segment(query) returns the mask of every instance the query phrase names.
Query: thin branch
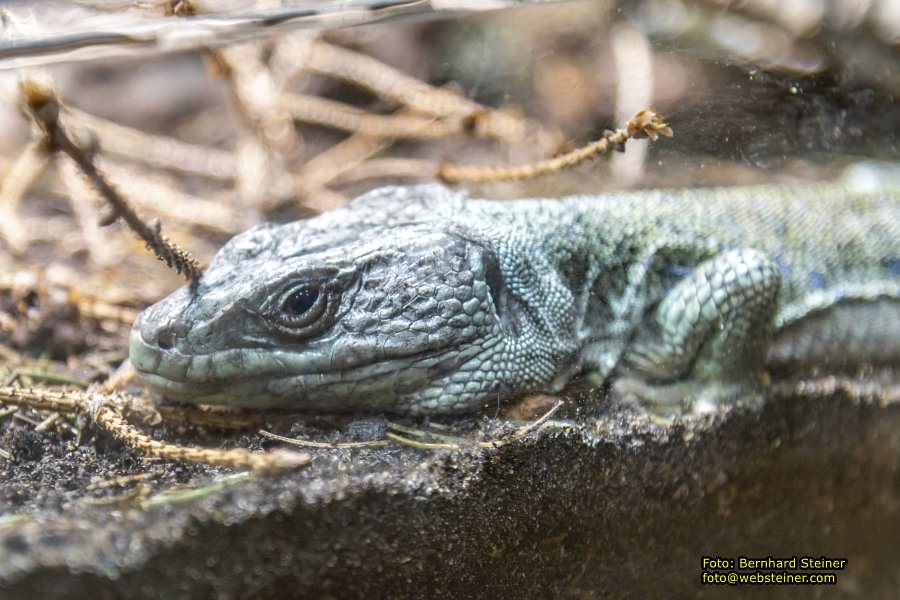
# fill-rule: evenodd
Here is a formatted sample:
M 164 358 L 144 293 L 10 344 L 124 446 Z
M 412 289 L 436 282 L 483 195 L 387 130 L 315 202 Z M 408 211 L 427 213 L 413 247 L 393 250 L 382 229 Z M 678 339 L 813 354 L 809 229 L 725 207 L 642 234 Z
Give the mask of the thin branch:
M 525 436 L 532 431 L 537 430 L 547 422 L 564 404 L 563 400 L 559 399 L 555 403 L 549 410 L 536 420 L 522 427 L 516 432 L 515 437 L 520 438 Z
M 201 266 L 190 254 L 178 247 L 162 234 L 158 225 L 152 226 L 144 222 L 107 181 L 94 164 L 93 157 L 72 140 L 59 122 L 60 104 L 58 99 L 52 91 L 30 80 L 25 80 L 20 85 L 20 93 L 23 105 L 28 113 L 45 134 L 44 144 L 48 151 L 60 150 L 70 157 L 79 167 L 91 183 L 114 210 L 111 221 L 121 216 L 128 225 L 156 254 L 158 258 L 192 282 L 196 282 L 201 274 Z
M 475 137 L 489 137 L 511 143 L 522 143 L 533 137 L 538 148 L 543 151 L 556 147 L 560 141 L 559 136 L 548 132 L 533 122 L 499 111 L 491 110 L 480 104 L 450 91 L 431 86 L 370 57 L 320 41 L 311 42 L 308 52 L 304 56 L 304 68 L 317 73 L 342 79 L 369 91 L 378 97 L 387 98 L 421 113 L 441 118 L 456 117 L 466 120 L 465 126 Z
M 368 158 L 387 148 L 391 144 L 390 140 L 370 138 L 361 134 L 354 134 L 328 148 L 304 163 L 294 177 L 296 186 L 300 190 L 307 193 L 312 193 L 347 173 L 352 169 L 373 162 Z
M 386 115 L 374 114 L 338 101 L 305 94 L 283 94 L 279 100 L 279 106 L 296 120 L 368 136 L 374 138 L 397 138 L 431 140 L 438 139 L 465 132 L 462 119 L 440 120 L 434 117 L 420 117 L 408 115 Z
M 672 131 L 658 115 L 647 109 L 636 114 L 628 123 L 625 128 L 607 132 L 598 140 L 587 145 L 557 157 L 536 163 L 512 167 L 495 166 L 461 165 L 445 163 L 438 168 L 437 177 L 446 183 L 480 183 L 529 179 L 571 168 L 588 159 L 607 152 L 613 149 L 623 151 L 625 143 L 630 139 L 647 137 L 654 141 L 661 135 L 668 137 L 673 135 Z
M 104 151 L 122 156 L 154 167 L 197 175 L 218 180 L 230 180 L 234 178 L 236 163 L 234 155 L 228 151 L 182 142 L 168 137 L 158 136 L 118 124 L 74 108 L 66 106 L 64 110 L 65 114 L 70 117 L 69 123 L 89 129 L 96 134 Z

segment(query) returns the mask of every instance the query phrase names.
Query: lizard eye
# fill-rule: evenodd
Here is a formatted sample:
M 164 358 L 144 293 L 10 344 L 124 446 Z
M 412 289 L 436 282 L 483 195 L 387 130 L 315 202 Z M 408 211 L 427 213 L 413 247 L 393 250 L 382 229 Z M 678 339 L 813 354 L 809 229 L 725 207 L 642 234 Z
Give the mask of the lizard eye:
M 308 287 L 301 287 L 290 294 L 285 300 L 282 307 L 282 311 L 293 318 L 301 317 L 313 308 L 319 296 L 319 289 Z
M 294 272 L 291 277 L 279 285 L 278 291 L 269 296 L 260 309 L 261 315 L 275 329 L 295 340 L 305 339 L 322 333 L 332 326 L 341 303 L 342 293 L 357 274 L 353 269 L 342 270 L 321 268 Z
M 301 285 L 291 289 L 284 295 L 279 308 L 274 317 L 280 325 L 290 328 L 303 328 L 318 320 L 326 311 L 328 300 L 328 294 L 323 292 L 319 287 L 311 285 Z

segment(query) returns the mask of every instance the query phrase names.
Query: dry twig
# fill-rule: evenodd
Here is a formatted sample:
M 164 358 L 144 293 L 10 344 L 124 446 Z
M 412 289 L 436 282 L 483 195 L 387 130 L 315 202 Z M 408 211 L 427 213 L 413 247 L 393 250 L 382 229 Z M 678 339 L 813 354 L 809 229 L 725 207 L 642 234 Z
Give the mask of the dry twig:
M 232 152 L 183 142 L 167 137 L 159 136 L 121 125 L 71 107 L 65 107 L 64 111 L 74 125 L 86 128 L 96 134 L 104 151 L 115 154 L 155 167 L 185 173 L 198 175 L 217 180 L 230 180 L 234 178 L 236 162 Z
M 586 160 L 614 149 L 624 151 L 624 145 L 629 139 L 647 137 L 654 141 L 661 135 L 671 137 L 673 132 L 658 115 L 649 110 L 642 110 L 629 121 L 625 128 L 607 132 L 597 141 L 557 157 L 536 163 L 514 167 L 480 166 L 459 165 L 448 163 L 441 164 L 436 175 L 442 181 L 449 183 L 479 183 L 528 179 L 570 168 Z
M 494 440 L 472 442 L 462 437 L 435 433 L 431 431 L 419 430 L 389 421 L 387 431 L 384 439 L 356 442 L 330 443 L 303 440 L 282 436 L 263 430 L 257 431 L 260 435 L 266 438 L 302 447 L 329 449 L 342 449 L 375 447 L 387 445 L 392 440 L 406 446 L 431 450 L 444 449 L 458 451 L 464 448 L 471 447 L 486 449 L 499 447 L 523 438 L 531 432 L 540 429 L 563 405 L 563 400 L 558 400 L 546 413 L 536 420 L 517 429 L 511 436 Z M 439 440 L 434 442 L 415 439 L 398 434 L 397 431 L 414 437 Z
M 477 137 L 489 137 L 512 143 L 521 143 L 532 137 L 540 150 L 545 151 L 558 146 L 559 136 L 551 134 L 536 124 L 503 112 L 491 110 L 471 100 L 447 90 L 431 86 L 367 56 L 320 41 L 310 43 L 308 50 L 304 55 L 303 68 L 328 76 L 342 79 L 367 90 L 379 97 L 390 99 L 417 112 L 442 118 L 455 117 L 466 120 L 470 131 Z
M 158 258 L 194 283 L 201 275 L 200 265 L 190 254 L 178 247 L 161 233 L 159 225 L 153 226 L 145 223 L 107 181 L 94 164 L 93 157 L 69 137 L 59 121 L 60 105 L 58 98 L 49 89 L 29 80 L 21 82 L 20 89 L 22 103 L 28 113 L 44 133 L 45 137 L 42 142 L 47 151 L 61 150 L 74 161 L 92 184 L 109 204 L 113 211 L 111 218 L 103 220 L 106 225 L 120 216 L 128 225 L 156 254 Z
M 461 118 L 441 119 L 434 117 L 422 117 L 405 114 L 395 115 L 386 115 L 374 114 L 338 101 L 305 94 L 282 94 L 278 104 L 296 120 L 332 128 L 376 138 L 432 140 L 466 132 Z
M 297 446 L 313 448 L 334 449 L 350 449 L 380 447 L 388 444 L 388 440 L 376 440 L 357 442 L 344 442 L 334 443 L 318 442 L 287 437 L 272 433 L 265 430 L 259 430 L 258 433 L 265 438 L 286 443 Z

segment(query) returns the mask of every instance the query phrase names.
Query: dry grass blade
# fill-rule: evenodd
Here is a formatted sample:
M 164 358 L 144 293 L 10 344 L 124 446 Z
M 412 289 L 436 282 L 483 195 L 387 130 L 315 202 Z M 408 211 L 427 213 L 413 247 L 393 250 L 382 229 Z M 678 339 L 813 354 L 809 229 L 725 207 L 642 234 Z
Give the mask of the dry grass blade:
M 389 444 L 388 440 L 376 440 L 357 442 L 348 442 L 332 443 L 318 442 L 287 437 L 272 433 L 265 430 L 259 430 L 258 433 L 265 438 L 301 447 L 332 449 L 349 449 L 379 447 Z
M 563 400 L 557 400 L 553 406 L 544 414 L 536 420 L 522 427 L 516 432 L 515 437 L 520 438 L 525 436 L 529 433 L 538 429 L 546 423 L 564 404 Z
M 21 83 L 20 88 L 22 103 L 28 113 L 45 134 L 44 143 L 48 151 L 60 150 L 70 157 L 79 167 L 91 183 L 115 211 L 114 218 L 122 217 L 128 225 L 156 254 L 158 258 L 192 282 L 196 282 L 201 274 L 200 264 L 190 255 L 161 234 L 159 226 L 152 226 L 144 222 L 124 199 L 107 181 L 94 164 L 93 157 L 70 138 L 59 122 L 60 104 L 53 92 L 33 81 L 26 80 Z

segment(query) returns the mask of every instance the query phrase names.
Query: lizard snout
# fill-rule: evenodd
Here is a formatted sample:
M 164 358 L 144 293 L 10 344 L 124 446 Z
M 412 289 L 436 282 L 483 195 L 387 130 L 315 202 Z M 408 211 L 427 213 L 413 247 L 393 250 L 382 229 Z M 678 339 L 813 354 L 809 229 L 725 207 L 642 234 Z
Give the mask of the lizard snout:
M 190 328 L 183 316 L 191 301 L 191 296 L 188 288 L 182 288 L 163 300 L 146 309 L 139 315 L 132 328 L 130 344 L 130 356 L 133 364 L 139 371 L 156 372 L 159 368 L 161 362 L 165 362 L 168 356 L 177 351 L 187 337 Z

